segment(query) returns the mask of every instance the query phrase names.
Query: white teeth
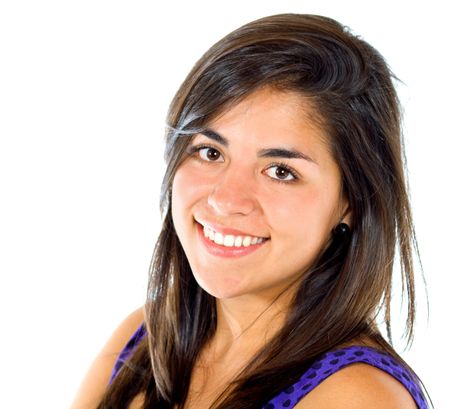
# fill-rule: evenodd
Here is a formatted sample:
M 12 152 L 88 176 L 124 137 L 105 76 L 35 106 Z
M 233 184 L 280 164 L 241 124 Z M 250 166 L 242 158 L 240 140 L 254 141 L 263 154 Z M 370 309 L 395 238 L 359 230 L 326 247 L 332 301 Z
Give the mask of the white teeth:
M 223 244 L 228 247 L 232 247 L 234 244 L 235 240 L 234 236 L 230 235 L 226 235 L 224 239 Z
M 214 235 L 214 241 L 216 244 L 223 245 L 224 239 L 223 235 L 220 233 L 215 232 Z
M 205 237 L 210 238 L 209 236 L 210 232 L 210 230 L 207 226 L 203 226 L 203 232 Z
M 247 246 L 258 244 L 263 242 L 263 238 L 253 237 L 249 236 L 241 237 L 243 236 L 226 235 L 220 234 L 222 233 L 215 232 L 207 226 L 203 226 L 204 236 L 219 245 L 222 245 L 228 247 L 242 247 L 240 246 L 249 247 Z

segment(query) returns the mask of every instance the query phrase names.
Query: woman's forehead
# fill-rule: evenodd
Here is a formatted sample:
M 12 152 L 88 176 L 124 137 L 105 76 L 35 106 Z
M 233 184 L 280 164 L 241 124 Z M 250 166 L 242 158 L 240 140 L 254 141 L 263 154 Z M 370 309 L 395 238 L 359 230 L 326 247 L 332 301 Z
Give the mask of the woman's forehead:
M 304 97 L 299 93 L 291 91 L 280 91 L 269 88 L 264 88 L 250 94 L 239 102 L 229 107 L 205 125 L 206 132 L 211 131 L 226 141 L 254 140 L 261 144 L 285 143 L 291 145 L 301 144 L 305 146 L 311 145 L 311 149 L 317 145 L 328 150 L 329 140 L 327 131 L 314 119 L 317 115 L 315 105 L 311 98 Z

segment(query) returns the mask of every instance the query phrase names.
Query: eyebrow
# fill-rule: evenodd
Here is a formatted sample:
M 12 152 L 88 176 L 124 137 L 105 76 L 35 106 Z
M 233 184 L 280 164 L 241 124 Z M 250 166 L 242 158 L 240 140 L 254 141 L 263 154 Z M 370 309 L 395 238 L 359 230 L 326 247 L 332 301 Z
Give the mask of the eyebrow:
M 266 148 L 258 151 L 257 157 L 262 158 L 278 158 L 299 159 L 303 159 L 313 163 L 317 164 L 312 158 L 305 154 L 297 150 L 292 149 L 278 148 Z M 213 140 L 226 147 L 230 146 L 229 145 L 229 141 L 224 137 L 215 131 L 209 129 L 205 129 L 199 132 L 199 133 Z

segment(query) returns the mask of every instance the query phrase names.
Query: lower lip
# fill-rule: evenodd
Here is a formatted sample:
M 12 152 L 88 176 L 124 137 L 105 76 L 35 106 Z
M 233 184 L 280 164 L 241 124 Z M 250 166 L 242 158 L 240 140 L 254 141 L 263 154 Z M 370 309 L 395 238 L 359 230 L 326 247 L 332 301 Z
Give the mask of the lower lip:
M 268 240 L 266 240 L 261 243 L 253 245 L 249 245 L 248 247 L 240 246 L 242 247 L 228 247 L 217 244 L 204 236 L 203 227 L 202 225 L 196 222 L 197 226 L 197 230 L 199 234 L 200 238 L 206 249 L 210 254 L 221 257 L 228 258 L 233 258 L 245 256 L 261 248 Z

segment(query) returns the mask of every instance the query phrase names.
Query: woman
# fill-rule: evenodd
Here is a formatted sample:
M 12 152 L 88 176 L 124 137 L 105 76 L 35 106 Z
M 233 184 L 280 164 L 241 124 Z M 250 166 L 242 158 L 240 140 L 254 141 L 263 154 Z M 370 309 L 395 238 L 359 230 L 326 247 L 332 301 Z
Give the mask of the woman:
M 122 323 L 95 361 L 82 386 L 73 408 L 294 408 L 299 409 L 380 408 L 428 408 L 417 376 L 382 336 L 376 321 L 382 311 L 389 341 L 391 288 L 394 256 L 397 244 L 408 301 L 407 337 L 411 343 L 414 323 L 413 228 L 404 171 L 399 106 L 390 71 L 379 52 L 335 21 L 321 16 L 286 14 L 259 19 L 235 30 L 213 46 L 196 64 L 176 94 L 169 111 L 166 150 L 167 169 L 162 187 L 161 206 L 164 222 L 152 260 L 147 303 Z

